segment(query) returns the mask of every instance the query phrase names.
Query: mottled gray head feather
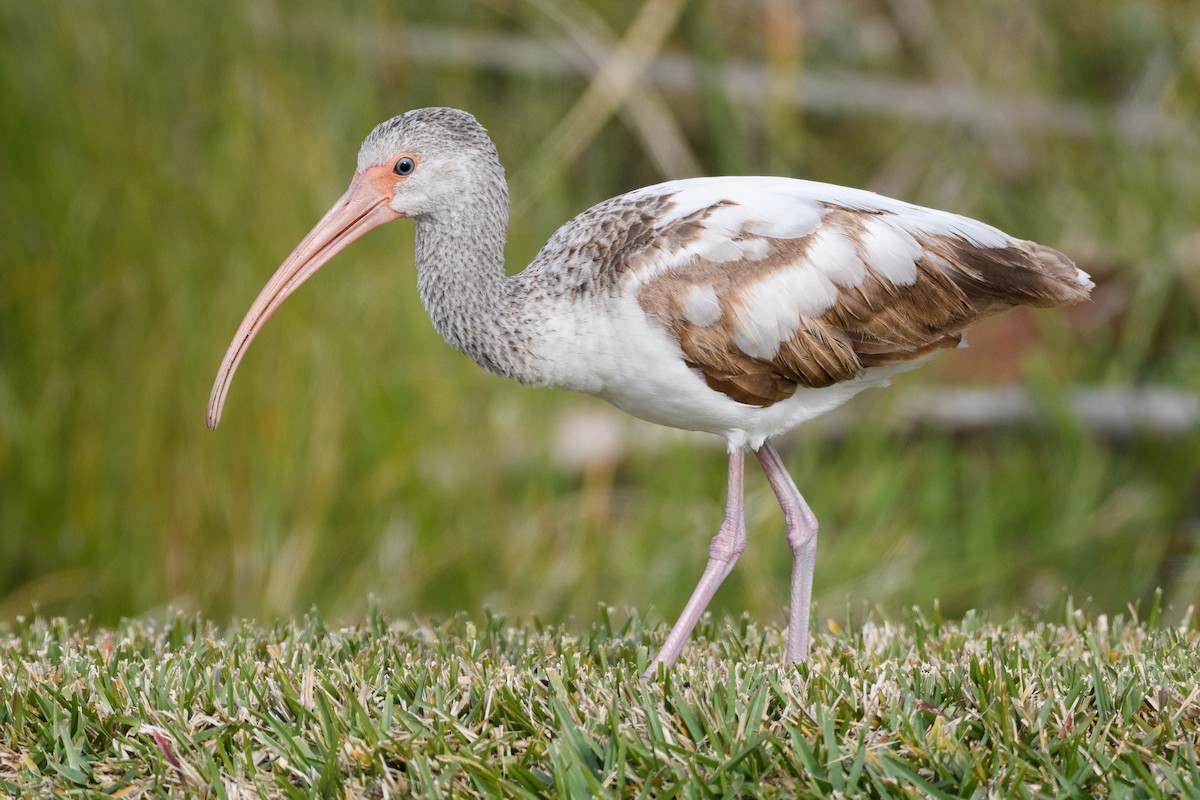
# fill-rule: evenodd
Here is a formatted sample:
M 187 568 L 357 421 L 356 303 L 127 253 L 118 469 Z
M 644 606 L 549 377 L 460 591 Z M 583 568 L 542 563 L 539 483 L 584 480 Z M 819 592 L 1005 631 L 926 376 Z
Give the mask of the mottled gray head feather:
M 379 124 L 364 140 L 358 156 L 359 170 L 372 166 L 386 164 L 400 152 L 409 152 L 424 156 L 439 152 L 451 152 L 463 154 L 479 151 L 498 159 L 495 147 L 484 128 L 473 115 L 461 110 L 442 107 L 432 107 L 412 110 Z
M 466 213 L 485 213 L 505 224 L 508 208 L 507 185 L 497 151 L 487 132 L 471 114 L 457 109 L 435 107 L 412 110 L 378 125 L 363 142 L 358 158 L 358 171 L 372 167 L 389 165 L 403 154 L 414 156 L 417 162 L 416 170 L 402 180 L 398 177 L 391 208 L 418 221 L 439 216 L 448 221 Z

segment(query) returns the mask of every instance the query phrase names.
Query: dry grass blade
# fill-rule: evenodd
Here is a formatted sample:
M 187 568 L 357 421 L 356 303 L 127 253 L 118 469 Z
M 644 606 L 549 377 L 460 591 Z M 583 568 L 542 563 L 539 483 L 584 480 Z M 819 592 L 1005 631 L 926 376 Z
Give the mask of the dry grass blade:
M 580 97 L 542 144 L 532 163 L 527 165 L 514 181 L 514 204 L 518 213 L 537 197 L 541 187 L 547 185 L 547 177 L 575 159 L 588 148 L 603 125 L 626 100 L 647 66 L 653 59 L 678 21 L 687 0 L 649 0 L 640 9 L 616 49 L 612 51 Z M 547 13 L 554 13 L 556 4 L 551 0 L 544 0 Z
M 658 91 L 642 76 L 625 87 L 626 96 L 617 102 L 617 111 L 635 133 L 663 179 L 683 178 L 703 174 L 703 169 L 691 149 L 682 130 Z M 567 0 L 536 0 L 536 4 L 568 34 L 570 44 L 584 54 L 593 67 L 592 72 L 598 76 L 617 55 L 619 43 L 605 23 L 594 10 L 581 3 Z

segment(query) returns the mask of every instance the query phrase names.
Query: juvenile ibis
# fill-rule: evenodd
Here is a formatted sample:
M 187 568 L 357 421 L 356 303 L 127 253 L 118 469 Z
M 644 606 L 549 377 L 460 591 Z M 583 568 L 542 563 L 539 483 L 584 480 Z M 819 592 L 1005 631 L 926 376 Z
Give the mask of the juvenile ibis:
M 342 249 L 374 227 L 402 217 L 416 221 L 417 290 L 439 334 L 489 372 L 534 385 L 559 386 L 596 395 L 645 421 L 724 436 L 729 454 L 726 510 L 700 581 L 643 678 L 674 662 L 707 605 L 746 545 L 742 473 L 746 451 L 755 453 L 784 512 L 787 540 L 793 556 L 786 661 L 806 659 L 818 521 L 791 479 L 771 439 L 961 342 L 965 328 L 1017 305 L 1052 307 L 1082 302 L 1093 287 L 1088 276 L 1057 250 L 1015 238 L 979 221 L 850 188 L 782 177 L 713 177 L 671 181 L 623 194 L 590 208 L 558 228 L 524 272 L 506 276 L 503 256 L 510 203 L 504 171 L 488 132 L 467 112 L 446 107 L 408 111 L 377 126 L 362 143 L 350 187 L 274 273 L 241 322 L 216 376 L 208 409 L 208 427 L 216 429 L 235 370 L 254 337 L 284 300 Z

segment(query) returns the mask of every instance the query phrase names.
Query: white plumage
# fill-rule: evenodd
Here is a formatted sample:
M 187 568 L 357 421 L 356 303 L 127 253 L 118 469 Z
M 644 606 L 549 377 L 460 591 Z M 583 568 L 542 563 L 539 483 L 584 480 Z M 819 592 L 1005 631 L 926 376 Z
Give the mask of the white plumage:
M 638 417 L 665 425 L 714 433 L 727 439 L 730 455 L 728 506 L 700 584 L 646 674 L 675 660 L 708 601 L 746 544 L 741 494 L 744 452 L 754 451 L 781 503 L 794 556 L 787 660 L 805 659 L 817 522 L 768 440 L 958 343 L 966 326 L 1019 304 L 1057 306 L 1085 300 L 1092 285 L 1088 276 L 1055 250 L 1009 236 L 981 222 L 854 189 L 778 177 L 717 177 L 668 182 L 624 194 L 589 209 L 559 228 L 524 272 L 506 277 L 502 261 L 508 209 L 507 185 L 492 141 L 471 115 L 452 109 L 418 109 L 381 124 L 365 139 L 351 187 L 285 261 L 252 305 L 227 352 L 210 398 L 209 425 L 215 428 L 235 369 L 250 342 L 283 299 L 349 243 L 380 223 L 407 216 L 417 223 L 418 290 L 438 332 L 489 371 L 531 384 L 554 385 L 595 394 Z

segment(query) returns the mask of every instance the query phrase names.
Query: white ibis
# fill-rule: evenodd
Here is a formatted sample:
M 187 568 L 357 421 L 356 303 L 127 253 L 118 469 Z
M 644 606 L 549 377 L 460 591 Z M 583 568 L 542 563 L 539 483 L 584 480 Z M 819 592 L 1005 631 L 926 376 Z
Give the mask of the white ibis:
M 786 661 L 805 660 L 818 522 L 789 475 L 770 439 L 961 342 L 964 330 L 981 319 L 1019 305 L 1050 307 L 1082 302 L 1093 287 L 1087 274 L 1056 250 L 1010 236 L 979 221 L 850 188 L 781 177 L 716 177 L 672 181 L 630 192 L 594 206 L 559 228 L 524 272 L 507 277 L 503 259 L 509 203 L 505 177 L 494 143 L 472 115 L 453 108 L 413 109 L 378 125 L 363 142 L 351 186 L 277 270 L 247 312 L 222 362 L 210 399 L 207 425 L 215 430 L 236 367 L 260 328 L 285 299 L 343 248 L 375 226 L 406 216 L 416 222 L 417 289 L 435 327 L 448 342 L 490 372 L 529 384 L 560 386 L 596 395 L 638 417 L 667 426 L 714 433 L 727 439 L 729 457 L 726 511 L 698 586 L 643 678 L 674 662 L 705 608 L 745 547 L 743 468 L 745 451 L 754 451 L 783 509 L 793 559 Z

